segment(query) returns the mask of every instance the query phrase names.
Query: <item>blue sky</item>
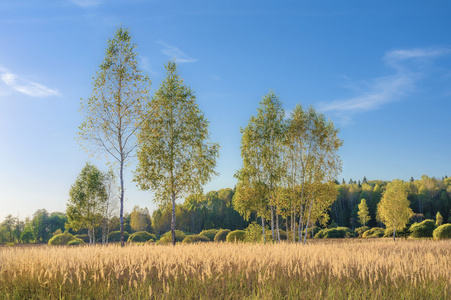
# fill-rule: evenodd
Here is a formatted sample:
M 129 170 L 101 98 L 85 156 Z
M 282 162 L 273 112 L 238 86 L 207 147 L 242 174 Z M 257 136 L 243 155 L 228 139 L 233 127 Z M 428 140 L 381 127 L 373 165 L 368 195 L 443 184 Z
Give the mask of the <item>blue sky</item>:
M 451 123 L 449 119 L 451 105 L 451 3 L 437 0 L 432 4 L 421 1 L 161 1 L 51 0 L 47 1 L 20 0 L 0 2 L 0 221 L 9 213 L 24 219 L 41 207 L 51 211 L 65 211 L 69 189 L 87 160 L 106 171 L 104 154 L 91 158 L 81 150 L 75 139 L 82 117 L 79 111 L 80 98 L 90 97 L 93 77 L 103 59 L 108 40 L 120 25 L 129 28 L 140 57 L 141 68 L 149 74 L 155 91 L 165 74 L 163 64 L 175 57 L 184 81 L 196 92 L 198 102 L 209 121 L 212 139 L 222 145 L 217 171 L 221 174 L 206 186 L 205 190 L 233 187 L 235 183 L 233 175 L 240 166 L 240 129 L 256 111 L 261 97 L 272 89 L 278 94 L 288 112 L 299 102 L 305 107 L 312 105 L 334 121 L 341 130 L 340 136 L 345 142 L 340 152 L 343 162 L 343 172 L 339 179 L 401 179 L 418 178 L 423 174 L 439 177 L 451 174 Z M 134 163 L 127 168 L 125 209 L 130 212 L 135 204 L 155 209 L 152 192 L 138 190 L 131 181 Z

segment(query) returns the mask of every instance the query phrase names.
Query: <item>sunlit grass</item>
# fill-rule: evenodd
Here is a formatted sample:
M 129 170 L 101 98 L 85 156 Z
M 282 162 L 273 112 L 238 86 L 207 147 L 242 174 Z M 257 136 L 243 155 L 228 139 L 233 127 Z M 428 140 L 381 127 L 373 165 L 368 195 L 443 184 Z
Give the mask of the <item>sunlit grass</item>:
M 32 298 L 37 299 L 139 299 L 241 299 L 245 298 L 258 299 L 321 299 L 325 298 L 344 299 L 451 299 L 451 241 L 407 240 L 374 239 L 369 240 L 312 241 L 305 246 L 289 244 L 235 244 L 225 243 L 179 244 L 175 247 L 151 245 L 120 247 L 116 246 L 102 247 L 18 247 L 0 248 L 0 299 L 14 299 Z

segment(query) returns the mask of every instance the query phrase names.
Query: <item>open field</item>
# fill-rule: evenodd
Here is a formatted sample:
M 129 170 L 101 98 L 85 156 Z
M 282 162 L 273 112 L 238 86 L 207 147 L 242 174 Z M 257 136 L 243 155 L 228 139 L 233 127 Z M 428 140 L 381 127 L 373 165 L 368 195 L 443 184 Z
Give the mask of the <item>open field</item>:
M 451 241 L 413 240 L 398 240 L 394 242 L 390 239 L 360 240 L 347 240 L 311 241 L 306 246 L 287 244 L 231 244 L 227 243 L 181 244 L 175 247 L 150 245 L 119 247 L 115 245 L 107 247 L 98 246 L 94 247 L 0 247 L 0 299 L 9 299 L 159 299 L 324 299 L 451 299 Z

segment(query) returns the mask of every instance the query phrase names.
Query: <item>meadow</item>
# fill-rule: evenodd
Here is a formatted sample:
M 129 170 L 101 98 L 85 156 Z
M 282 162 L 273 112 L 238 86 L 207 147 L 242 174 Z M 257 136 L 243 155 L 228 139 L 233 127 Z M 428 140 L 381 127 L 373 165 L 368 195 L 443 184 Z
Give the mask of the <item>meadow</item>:
M 87 246 L 0 247 L 0 299 L 451 299 L 451 240 L 439 241 L 427 240 L 355 239 L 335 240 L 310 240 L 307 245 L 281 244 L 217 243 L 163 245 L 147 244 L 122 247 L 116 245 L 91 247 Z

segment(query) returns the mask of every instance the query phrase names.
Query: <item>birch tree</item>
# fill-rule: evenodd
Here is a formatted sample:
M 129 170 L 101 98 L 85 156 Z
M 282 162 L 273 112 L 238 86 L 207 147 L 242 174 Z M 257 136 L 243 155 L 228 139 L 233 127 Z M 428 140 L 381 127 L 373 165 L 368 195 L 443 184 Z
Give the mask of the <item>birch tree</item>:
M 95 245 L 95 228 L 101 224 L 102 220 L 102 208 L 106 200 L 106 192 L 104 182 L 104 174 L 96 167 L 88 163 L 87 163 L 80 173 L 75 183 L 71 188 L 69 194 L 70 198 L 67 204 L 67 208 L 68 226 L 76 230 L 87 227 L 90 245 Z
M 247 127 L 241 130 L 242 135 L 241 152 L 243 163 L 241 170 L 237 172 L 237 178 L 243 181 L 242 186 L 259 186 L 260 191 L 266 191 L 265 195 L 260 193 L 261 197 L 260 202 L 265 203 L 269 206 L 271 222 L 272 238 L 276 240 L 274 229 L 274 222 L 276 218 L 276 228 L 277 240 L 280 240 L 278 225 L 278 213 L 279 209 L 276 205 L 276 190 L 280 183 L 283 172 L 283 168 L 281 156 L 282 152 L 282 143 L 285 130 L 285 124 L 283 120 L 284 114 L 281 101 L 272 91 L 263 97 L 255 117 L 251 117 Z M 260 211 L 259 215 L 264 216 L 265 205 L 258 205 Z M 262 185 L 265 186 L 262 190 Z
M 336 189 L 327 183 L 332 182 L 341 171 L 341 161 L 338 155 L 338 149 L 342 146 L 343 142 L 338 136 L 339 131 L 331 121 L 326 121 L 324 115 L 318 113 L 311 107 L 305 111 L 299 103 L 292 112 L 285 140 L 285 167 L 287 170 L 288 184 L 295 199 L 293 203 L 293 208 L 297 210 L 297 214 L 299 217 L 299 225 L 298 230 L 300 243 L 302 240 L 302 227 L 305 223 L 307 233 L 309 225 L 323 216 L 325 212 L 331 204 L 331 200 L 336 194 Z M 303 241 L 306 242 L 306 234 Z
M 124 246 L 124 221 L 123 217 L 124 205 L 124 168 L 132 156 L 136 146 L 135 135 L 140 126 L 139 122 L 143 113 L 143 104 L 147 102 L 150 86 L 150 80 L 138 67 L 138 56 L 135 51 L 136 45 L 131 42 L 131 37 L 127 29 L 119 28 L 114 38 L 109 40 L 104 60 L 94 78 L 91 98 L 81 100 L 81 109 L 84 119 L 80 127 L 79 136 L 82 144 L 86 150 L 93 152 L 99 150 L 107 153 L 112 161 L 117 163 L 120 183 L 120 225 L 121 245 Z
M 410 207 L 410 203 L 407 197 L 408 193 L 406 184 L 401 180 L 397 179 L 387 184 L 386 189 L 377 207 L 377 213 L 378 219 L 384 223 L 386 227 L 393 230 L 393 238 L 395 241 L 396 231 L 403 230 L 406 224 L 413 214 L 413 212 Z
M 358 218 L 360 223 L 364 226 L 365 226 L 370 219 L 368 208 L 365 198 L 364 200 L 363 198 L 358 206 Z
M 183 81 L 178 74 L 175 62 L 170 62 L 166 65 L 167 75 L 147 106 L 147 113 L 143 120 L 142 127 L 139 134 L 139 147 L 137 155 L 139 161 L 134 179 L 142 190 L 151 190 L 155 192 L 154 201 L 162 205 L 172 204 L 172 217 L 171 222 L 172 242 L 175 246 L 175 205 L 176 199 L 188 194 L 199 192 L 202 186 L 209 181 L 216 172 L 214 171 L 219 153 L 219 144 L 209 142 L 208 121 L 198 107 L 194 93 Z

